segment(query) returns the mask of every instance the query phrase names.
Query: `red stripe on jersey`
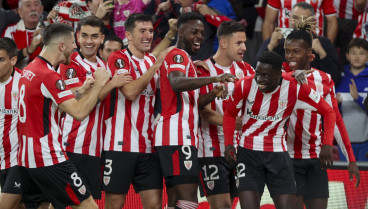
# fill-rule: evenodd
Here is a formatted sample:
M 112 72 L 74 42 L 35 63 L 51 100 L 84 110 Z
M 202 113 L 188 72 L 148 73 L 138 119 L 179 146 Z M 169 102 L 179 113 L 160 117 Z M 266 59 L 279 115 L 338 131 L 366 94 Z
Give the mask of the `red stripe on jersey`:
M 339 8 L 338 13 L 340 14 L 338 14 L 340 18 L 345 18 L 346 12 L 346 6 L 348 1 L 346 0 L 338 0 L 340 1 L 339 4 Z
M 207 192 L 204 181 L 203 180 L 202 175 L 202 171 L 200 171 L 199 176 L 199 177 L 202 187 L 204 194 L 204 196 L 207 196 Z
M 298 121 L 295 126 L 294 146 L 295 153 L 294 156 L 301 156 L 302 154 L 301 150 L 302 148 L 302 135 L 304 130 L 303 128 L 303 124 L 299 121 Z M 304 110 L 296 110 L 297 118 L 303 118 L 304 116 Z
M 179 153 L 177 149 L 172 155 L 173 169 L 173 175 L 175 176 L 180 175 L 180 168 Z
M 45 164 L 43 158 L 41 145 L 41 141 L 42 139 L 40 140 L 36 140 L 34 139 L 32 140 L 33 144 L 33 148 L 34 158 L 39 160 L 36 160 L 36 166 L 39 167 L 44 167 Z M 54 164 L 54 159 L 52 159 L 52 160 Z M 49 137 L 49 135 L 46 136 Z M 45 139 L 45 138 L 43 139 L 44 141 Z M 48 143 L 49 145 L 51 144 L 49 143 Z M 50 153 L 51 155 L 51 152 Z
M 87 146 L 87 145 L 91 144 L 92 138 L 92 132 L 94 124 L 96 123 L 95 118 L 96 112 L 96 108 L 94 108 L 90 113 L 88 117 L 89 118 L 85 134 L 84 140 L 84 144 L 82 148 L 82 154 L 84 154 L 88 155 L 89 153 L 89 146 Z M 99 136 L 97 133 L 97 137 L 99 138 Z M 98 140 L 99 141 L 98 139 L 96 142 L 96 144 Z M 97 153 L 99 154 L 101 153 Z M 98 156 L 100 155 L 96 155 Z M 98 124 L 98 121 L 97 122 Z
M 123 150 L 121 151 L 130 151 L 131 143 L 131 134 L 132 128 L 131 119 L 132 115 L 131 110 L 131 104 L 132 102 L 128 100 L 126 100 L 125 103 L 126 108 L 125 110 L 124 127 Z
M 5 168 L 9 168 L 10 166 L 10 152 L 11 148 L 10 137 L 9 132 L 10 134 L 12 120 L 13 116 L 9 114 L 4 114 L 4 127 L 2 144 L 4 151 L 4 158 L 2 159 L 0 157 L 0 161 L 1 160 L 5 160 Z M 12 89 L 12 83 L 13 81 L 12 80 L 10 84 L 5 86 L 5 101 L 4 99 L 5 105 L 5 109 L 12 109 L 11 99 L 12 97 L 11 93 Z

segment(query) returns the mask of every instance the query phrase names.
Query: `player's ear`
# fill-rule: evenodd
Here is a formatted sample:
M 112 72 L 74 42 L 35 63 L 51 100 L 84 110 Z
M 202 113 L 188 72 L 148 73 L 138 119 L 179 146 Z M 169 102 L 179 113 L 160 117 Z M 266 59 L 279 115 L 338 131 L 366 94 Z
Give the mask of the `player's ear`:
M 219 40 L 219 44 L 220 48 L 227 48 L 228 42 L 227 44 L 227 39 L 225 37 L 221 37 Z
M 16 65 L 18 58 L 17 56 L 14 56 L 10 58 L 11 66 L 15 67 L 14 66 Z
M 127 41 L 131 41 L 132 40 L 132 36 L 131 32 L 127 31 L 125 33 L 125 37 L 129 40 Z

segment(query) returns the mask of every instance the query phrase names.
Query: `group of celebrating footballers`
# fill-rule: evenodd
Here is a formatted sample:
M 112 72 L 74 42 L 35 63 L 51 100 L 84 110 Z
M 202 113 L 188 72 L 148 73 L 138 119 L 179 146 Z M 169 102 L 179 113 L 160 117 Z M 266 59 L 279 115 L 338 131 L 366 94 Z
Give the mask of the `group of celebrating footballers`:
M 168 208 L 194 209 L 198 207 L 198 185 L 202 196 L 206 196 L 211 208 L 231 208 L 233 198 L 238 196 L 242 208 L 260 208 L 260 200 L 266 183 L 277 209 L 301 208 L 326 209 L 329 194 L 326 168 L 332 166 L 332 145 L 334 136 L 349 160 L 348 172 L 356 177 L 356 187 L 360 181 L 359 173 L 344 124 L 338 109 L 331 76 L 317 69 L 311 69 L 309 63 L 313 60 L 312 45 L 314 25 L 313 17 L 294 19 L 294 29 L 285 40 L 285 64 L 279 55 L 273 52 L 265 52 L 260 56 L 255 70 L 243 60 L 246 39 L 245 28 L 242 24 L 232 21 L 223 22 L 218 28 L 219 47 L 214 56 L 197 65 L 190 59 L 199 49 L 205 33 L 203 16 L 196 13 L 184 13 L 177 19 L 178 34 L 176 46 L 167 48 L 156 58 L 150 53 L 153 36 L 153 18 L 148 15 L 136 13 L 129 16 L 125 23 L 128 48 L 111 53 L 106 63 L 98 57 L 98 50 L 104 39 L 102 20 L 94 16 L 85 17 L 79 22 L 76 36 L 80 49 L 74 52 L 77 47 L 74 38 L 73 27 L 60 23 L 52 23 L 42 32 L 43 48 L 39 56 L 22 70 L 15 68 L 17 50 L 13 40 L 6 38 L 0 38 L 0 157 L 1 163 L 0 180 L 1 186 L 0 209 L 25 208 L 73 208 L 94 209 L 98 207 L 94 199 L 101 199 L 101 190 L 105 191 L 105 209 L 119 209 L 123 207 L 131 183 L 140 196 L 145 209 L 162 209 L 162 191 L 164 178 L 168 197 Z

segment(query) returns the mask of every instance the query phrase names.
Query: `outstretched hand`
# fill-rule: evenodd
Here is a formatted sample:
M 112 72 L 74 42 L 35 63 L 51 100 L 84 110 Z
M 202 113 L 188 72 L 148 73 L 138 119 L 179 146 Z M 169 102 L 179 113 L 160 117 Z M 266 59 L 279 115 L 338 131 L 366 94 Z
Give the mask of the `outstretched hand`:
M 306 84 L 307 82 L 307 78 L 306 78 L 308 74 L 312 73 L 315 71 L 312 69 L 308 70 L 295 70 L 292 75 L 292 77 L 293 77 L 297 80 L 299 84 Z
M 235 163 L 237 160 L 236 154 L 236 150 L 234 146 L 232 145 L 227 145 L 225 149 L 225 157 L 226 161 L 228 161 L 230 163 Z
M 236 76 L 228 73 L 225 73 L 216 77 L 216 82 L 224 83 L 231 82 L 235 82 L 239 80 Z

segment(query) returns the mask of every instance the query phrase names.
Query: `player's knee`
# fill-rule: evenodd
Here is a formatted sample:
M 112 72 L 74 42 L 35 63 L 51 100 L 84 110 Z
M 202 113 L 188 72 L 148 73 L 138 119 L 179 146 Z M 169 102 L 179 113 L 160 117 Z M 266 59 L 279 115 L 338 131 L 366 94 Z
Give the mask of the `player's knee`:
M 125 202 L 125 197 L 126 196 L 122 195 L 106 194 L 105 201 L 105 209 L 121 209 L 123 206 Z
M 154 197 L 150 198 L 148 200 L 144 200 L 144 209 L 161 209 L 162 207 L 162 202 L 160 198 L 158 197 Z

